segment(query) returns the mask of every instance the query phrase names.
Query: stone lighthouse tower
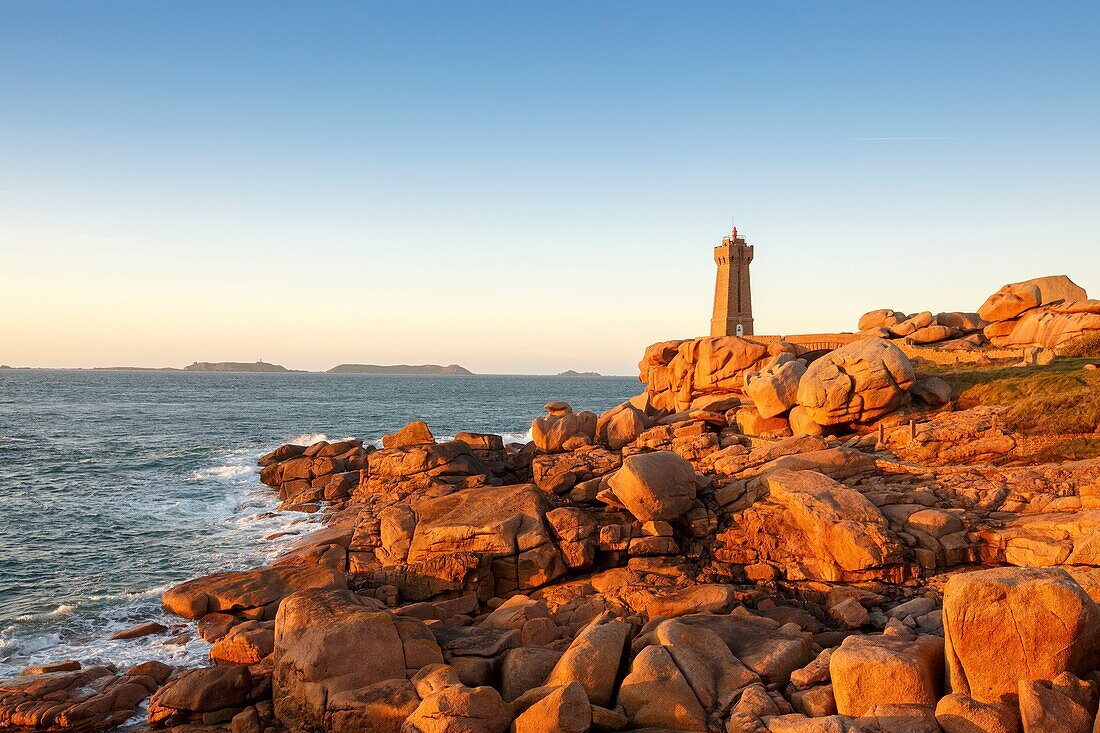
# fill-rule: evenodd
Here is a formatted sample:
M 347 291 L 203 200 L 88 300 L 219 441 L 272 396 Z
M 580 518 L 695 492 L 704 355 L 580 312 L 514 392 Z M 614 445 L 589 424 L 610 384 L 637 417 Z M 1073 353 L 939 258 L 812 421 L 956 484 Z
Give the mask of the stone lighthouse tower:
M 753 336 L 753 324 L 749 267 L 753 257 L 753 246 L 749 246 L 734 226 L 730 236 L 723 238 L 722 244 L 714 249 L 714 258 L 717 265 L 717 276 L 714 297 L 713 317 L 711 323 L 711 336 Z

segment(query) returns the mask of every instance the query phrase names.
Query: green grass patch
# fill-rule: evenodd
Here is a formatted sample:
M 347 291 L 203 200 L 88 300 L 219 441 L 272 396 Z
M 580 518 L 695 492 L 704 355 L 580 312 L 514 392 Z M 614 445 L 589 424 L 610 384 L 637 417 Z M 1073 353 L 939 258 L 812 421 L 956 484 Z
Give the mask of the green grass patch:
M 951 385 L 956 409 L 967 409 L 982 405 L 1006 407 L 1005 427 L 1026 434 L 1079 434 L 1096 432 L 1100 423 L 1100 370 L 1087 371 L 1083 367 L 1091 362 L 1087 359 L 1058 358 L 1053 364 L 1038 366 L 995 366 L 956 365 L 918 369 L 919 376 L 939 376 Z M 1082 448 L 1091 453 L 1092 445 Z

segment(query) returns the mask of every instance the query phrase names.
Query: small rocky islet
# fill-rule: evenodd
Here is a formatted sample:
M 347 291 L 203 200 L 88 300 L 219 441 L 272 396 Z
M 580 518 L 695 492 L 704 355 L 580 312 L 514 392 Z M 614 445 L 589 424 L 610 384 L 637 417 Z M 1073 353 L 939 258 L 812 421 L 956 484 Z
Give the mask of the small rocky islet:
M 374 446 L 358 440 L 281 446 L 259 459 L 261 480 L 279 494 L 282 511 L 322 512 L 324 528 L 301 539 L 271 566 L 199 577 L 166 591 L 161 602 L 211 645 L 209 667 L 176 669 L 155 661 L 124 670 L 72 661 L 29 669 L 0 683 L 0 729 L 96 732 L 123 724 L 146 701 L 149 729 L 262 733 L 270 731 L 448 733 L 631 731 L 962 733 L 1094 733 L 1100 678 L 1100 471 L 1095 419 L 1087 432 L 1020 430 L 1010 404 L 967 405 L 950 368 L 1036 376 L 1049 367 L 1084 391 L 1100 390 L 1100 370 L 1080 357 L 1100 344 L 1100 305 L 1065 278 L 1042 278 L 1001 288 L 975 313 L 871 311 L 839 348 L 812 350 L 793 342 L 721 335 L 649 346 L 639 366 L 643 393 L 599 416 L 555 401 L 532 424 L 529 444 L 506 444 L 498 434 L 462 433 L 441 443 L 423 422 L 411 423 Z M 174 632 L 154 623 L 121 633 L 121 637 Z M 1087 422 L 1090 405 L 1061 405 Z

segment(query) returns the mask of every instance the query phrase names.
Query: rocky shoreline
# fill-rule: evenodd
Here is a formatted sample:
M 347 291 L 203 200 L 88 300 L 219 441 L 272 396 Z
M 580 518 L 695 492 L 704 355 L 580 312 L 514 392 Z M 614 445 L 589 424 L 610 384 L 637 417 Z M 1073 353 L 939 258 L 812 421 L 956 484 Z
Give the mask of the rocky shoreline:
M 299 540 L 271 566 L 199 577 L 166 591 L 161 603 L 211 644 L 209 667 L 176 670 L 154 661 L 124 671 L 74 662 L 35 668 L 0 683 L 0 730 L 103 731 L 129 720 L 147 699 L 146 727 L 179 731 L 485 732 L 586 731 L 874 732 L 1095 731 L 1100 659 L 1100 459 L 1033 461 L 997 406 L 959 407 L 951 383 L 922 373 L 902 348 L 941 334 L 944 349 L 989 349 L 995 339 L 1016 339 L 1026 362 L 1100 330 L 1100 304 L 1066 289 L 1053 302 L 1032 282 L 1005 286 L 975 314 L 903 315 L 888 309 L 865 315 L 860 339 L 821 355 L 787 342 L 718 337 L 654 344 L 639 363 L 643 393 L 599 416 L 555 401 L 532 423 L 530 443 L 506 444 L 500 435 L 461 433 L 441 443 L 421 421 L 383 438 L 380 448 L 358 440 L 282 446 L 260 458 L 260 479 L 278 493 L 283 511 L 322 512 L 325 528 Z M 1083 364 L 1073 377 L 1100 389 L 1098 371 Z M 137 636 L 171 631 L 149 624 L 123 633 Z

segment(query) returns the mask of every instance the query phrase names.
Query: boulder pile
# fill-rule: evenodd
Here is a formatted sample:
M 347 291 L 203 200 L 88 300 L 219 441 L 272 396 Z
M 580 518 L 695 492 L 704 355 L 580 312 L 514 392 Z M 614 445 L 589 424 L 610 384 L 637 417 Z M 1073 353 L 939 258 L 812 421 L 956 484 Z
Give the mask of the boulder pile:
M 163 609 L 196 624 L 196 633 L 210 644 L 209 666 L 175 669 L 154 662 L 125 670 L 67 662 L 0 681 L 0 729 L 97 732 L 143 714 L 148 728 L 186 733 L 262 733 L 695 731 L 721 733 L 1096 732 L 1100 681 L 1100 459 L 1028 464 L 1017 451 L 1017 437 L 998 427 L 999 408 L 941 409 L 952 393 L 940 379 L 918 379 L 894 333 L 941 328 L 973 334 L 998 323 L 1088 304 L 1058 279 L 1007 289 L 976 313 L 912 317 L 885 310 L 864 317 L 868 336 L 821 355 L 794 346 L 725 336 L 650 346 L 639 367 L 644 392 L 599 414 L 552 401 L 532 424 L 529 444 L 507 444 L 497 435 L 465 432 L 441 441 L 424 422 L 413 422 L 372 446 L 357 440 L 282 446 L 259 458 L 261 480 L 280 496 L 283 511 L 320 512 L 324 527 L 295 541 L 271 566 L 194 578 L 163 593 Z
M 639 366 L 645 393 L 598 419 L 602 425 L 630 414 L 630 428 L 623 437 L 635 436 L 635 441 L 649 432 L 646 427 L 659 427 L 691 420 L 735 427 L 741 434 L 767 438 L 847 432 L 873 423 L 907 405 L 913 396 L 935 406 L 948 401 L 936 384 L 918 384 L 909 358 L 894 344 L 885 339 L 872 337 L 857 340 L 811 360 L 797 355 L 799 347 L 781 340 L 766 347 L 744 338 L 731 336 L 702 338 L 680 343 L 674 350 L 668 343 L 651 346 Z M 616 439 L 615 448 L 628 450 L 630 445 Z M 705 358 L 693 362 L 701 353 Z
M 928 311 L 908 315 L 889 309 L 871 311 L 860 317 L 858 331 L 865 336 L 901 340 L 913 346 L 935 345 L 942 349 L 971 349 L 989 345 L 998 348 L 1036 348 L 1060 349 L 1087 335 L 1100 333 L 1100 301 L 1088 299 L 1086 291 L 1063 275 L 1042 277 L 1005 285 L 986 299 L 975 313 L 951 312 L 933 314 Z

